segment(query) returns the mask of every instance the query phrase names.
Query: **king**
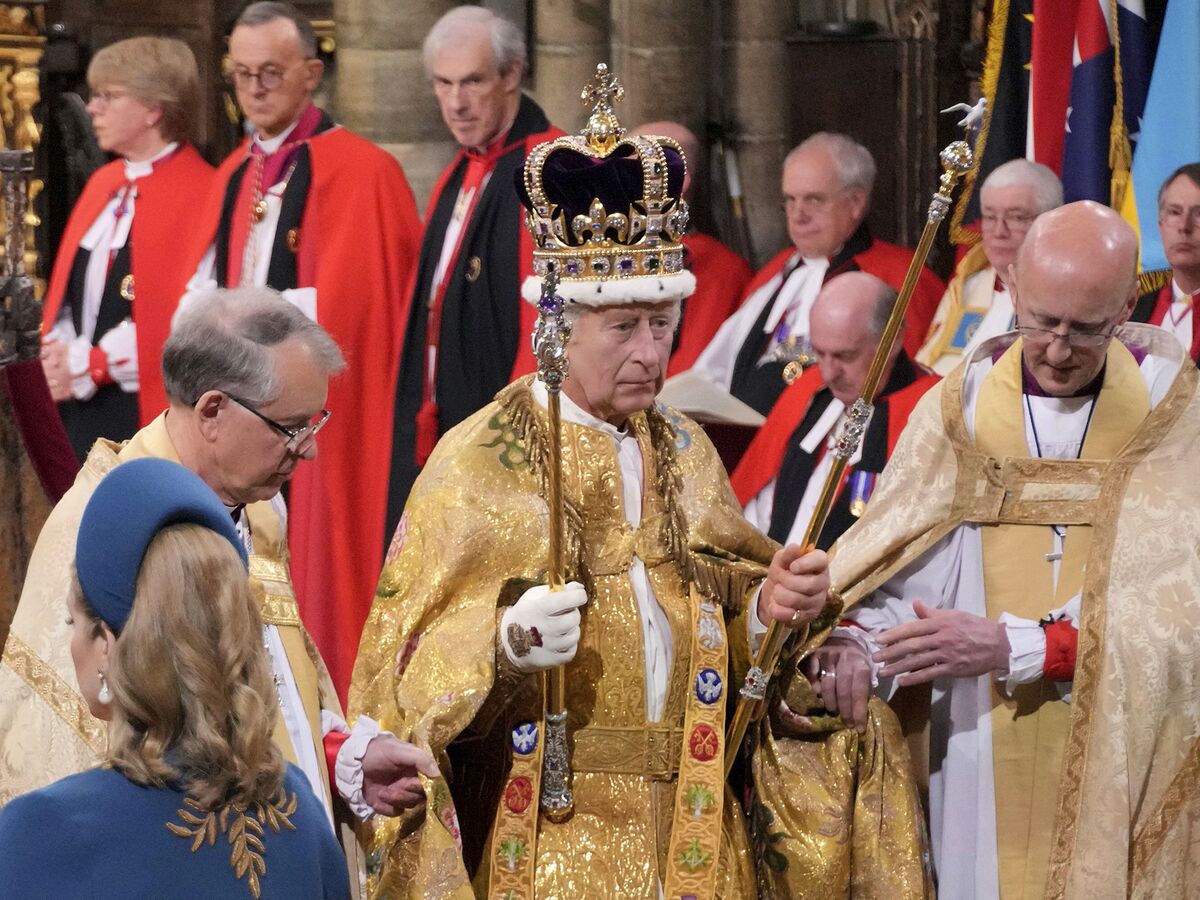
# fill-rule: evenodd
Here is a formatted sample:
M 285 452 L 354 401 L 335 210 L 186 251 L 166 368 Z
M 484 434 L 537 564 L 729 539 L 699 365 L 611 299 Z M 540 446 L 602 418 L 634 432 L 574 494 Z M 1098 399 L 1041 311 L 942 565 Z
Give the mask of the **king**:
M 755 882 L 745 823 L 724 779 L 727 678 L 744 675 L 750 652 L 772 619 L 794 629 L 799 642 L 819 638 L 832 621 L 825 554 L 775 546 L 744 521 L 715 450 L 695 423 L 657 402 L 683 300 L 696 290 L 680 244 L 688 213 L 680 194 L 687 163 L 677 143 L 663 137 L 626 137 L 612 108 L 622 89 L 603 65 L 583 97 L 594 110 L 583 132 L 537 146 L 516 184 L 534 240 L 534 272 L 522 294 L 542 312 L 539 347 L 565 355 L 562 381 L 522 378 L 442 438 L 413 488 L 385 563 L 355 667 L 349 706 L 436 755 L 443 775 L 426 781 L 426 808 L 373 832 L 370 885 L 376 897 L 754 897 Z M 540 673 L 560 670 L 570 770 L 554 769 Z M 545 785 L 566 775 L 573 803 L 566 817 L 541 812 Z M 548 564 L 553 533 L 561 568 Z

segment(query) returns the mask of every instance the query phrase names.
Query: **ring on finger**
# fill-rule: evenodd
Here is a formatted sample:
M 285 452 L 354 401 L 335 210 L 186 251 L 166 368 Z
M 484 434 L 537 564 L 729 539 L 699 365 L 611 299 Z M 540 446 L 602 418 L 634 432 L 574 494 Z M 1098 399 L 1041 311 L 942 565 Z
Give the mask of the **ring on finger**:
M 794 609 L 788 624 L 794 625 L 798 623 L 802 615 L 802 610 L 798 609 Z

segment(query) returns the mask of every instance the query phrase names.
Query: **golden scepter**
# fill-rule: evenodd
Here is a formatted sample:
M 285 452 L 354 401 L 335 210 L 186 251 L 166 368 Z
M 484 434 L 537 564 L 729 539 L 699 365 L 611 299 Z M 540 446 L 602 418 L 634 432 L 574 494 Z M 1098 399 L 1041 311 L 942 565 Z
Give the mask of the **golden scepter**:
M 533 347 L 538 369 L 538 377 L 547 389 L 548 438 L 549 449 L 547 499 L 549 514 L 549 552 L 547 584 L 551 592 L 562 591 L 565 582 L 563 544 L 565 526 L 562 479 L 560 391 L 568 371 L 566 348 L 571 329 L 563 317 L 564 300 L 557 294 L 559 279 L 557 272 L 552 263 L 543 280 L 538 319 L 533 339 Z M 544 701 L 544 746 L 540 806 L 551 821 L 561 821 L 570 816 L 573 806 L 570 757 L 567 744 L 565 666 L 558 666 L 542 673 Z
M 961 103 L 945 111 L 968 109 L 967 115 L 960 123 L 966 131 L 966 139 L 952 142 L 940 154 L 942 169 L 938 190 L 931 200 L 925 226 L 875 354 L 860 395 L 846 413 L 846 420 L 832 453 L 832 464 L 801 541 L 804 554 L 813 549 L 825 524 L 846 467 L 861 443 L 884 370 L 903 327 L 907 307 L 939 226 L 949 210 L 955 185 L 975 164 L 971 142 L 986 110 L 986 101 L 981 99 L 972 109 Z M 789 633 L 788 629 L 778 621 L 772 621 L 742 687 L 734 716 L 727 732 L 725 766 L 728 775 L 748 726 L 762 716 L 768 686 Z

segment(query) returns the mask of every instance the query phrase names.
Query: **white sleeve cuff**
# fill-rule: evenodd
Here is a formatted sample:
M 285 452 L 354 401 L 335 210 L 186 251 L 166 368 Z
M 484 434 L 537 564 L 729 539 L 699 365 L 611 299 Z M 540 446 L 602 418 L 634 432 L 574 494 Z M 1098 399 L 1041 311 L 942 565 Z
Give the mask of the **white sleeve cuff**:
M 350 736 L 342 745 L 337 754 L 334 775 L 337 789 L 356 817 L 365 821 L 375 814 L 375 810 L 364 800 L 362 759 L 371 740 L 380 735 L 391 736 L 391 732 L 382 731 L 377 722 L 365 715 L 360 715 L 349 732 Z M 345 733 L 345 723 L 341 728 L 334 729 Z
M 92 379 L 90 371 L 90 355 L 92 345 L 86 337 L 77 337 L 68 345 L 67 360 L 67 366 L 71 376 L 71 390 L 74 398 L 81 401 L 89 400 L 96 394 L 97 386 Z
M 136 393 L 139 389 L 139 374 L 137 354 L 136 325 L 127 319 L 103 335 L 98 344 L 107 356 L 108 372 L 125 393 Z
M 1005 627 L 1010 647 L 1009 664 L 1007 673 L 997 673 L 996 680 L 1007 688 L 1036 681 L 1042 677 L 1045 662 L 1046 646 L 1045 632 L 1037 621 L 1021 618 L 1008 613 L 1002 613 L 999 620 Z
M 880 648 L 869 633 L 863 628 L 851 626 L 839 625 L 832 630 L 830 637 L 834 637 L 851 640 L 858 644 L 864 651 L 870 668 L 871 682 L 871 687 L 874 691 L 879 685 L 879 671 L 884 665 L 875 661 L 874 655 Z

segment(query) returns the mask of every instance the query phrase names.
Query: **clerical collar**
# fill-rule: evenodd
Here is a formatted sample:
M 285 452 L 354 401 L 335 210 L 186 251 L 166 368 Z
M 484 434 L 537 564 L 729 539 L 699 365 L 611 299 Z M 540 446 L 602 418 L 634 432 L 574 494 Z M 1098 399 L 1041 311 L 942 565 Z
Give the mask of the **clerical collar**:
M 321 114 L 318 108 L 313 104 L 309 103 L 295 121 L 273 138 L 265 139 L 255 135 L 254 142 L 264 155 L 270 155 L 279 150 L 289 138 L 303 123 L 309 133 L 302 136 L 307 137 L 314 133 L 320 121 Z
M 1022 369 L 1023 391 L 1025 395 L 1036 397 L 1054 397 L 1058 399 L 1093 397 L 1099 393 L 1103 385 L 1106 367 L 1106 363 L 1095 378 L 1078 390 L 1068 395 L 1051 395 L 1044 390 L 1022 360 Z
M 156 164 L 164 160 L 176 151 L 179 146 L 179 142 L 171 142 L 156 154 L 146 160 L 136 161 L 124 160 L 124 170 L 127 181 L 132 181 L 151 174 Z
M 614 438 L 618 442 L 630 436 L 631 432 L 628 428 L 620 429 L 605 420 L 599 418 L 581 408 L 564 392 L 560 391 L 560 409 L 562 419 L 569 422 L 598 430 Z M 536 402 L 544 408 L 548 405 L 548 393 L 544 384 L 539 380 L 535 379 L 531 387 L 531 391 Z
M 1183 290 L 1176 279 L 1172 278 L 1171 284 L 1172 288 L 1172 301 L 1179 303 L 1191 303 L 1193 299 L 1194 295 Z

